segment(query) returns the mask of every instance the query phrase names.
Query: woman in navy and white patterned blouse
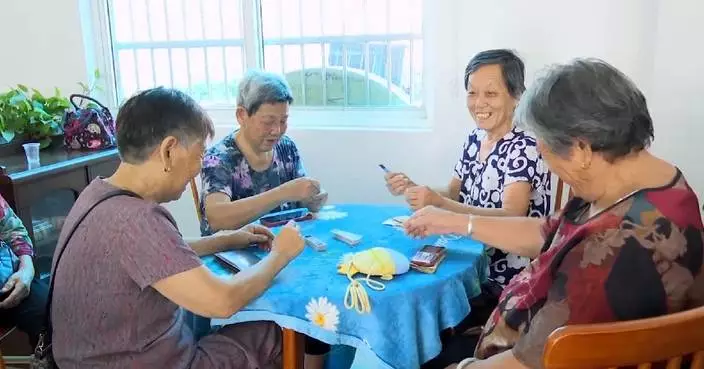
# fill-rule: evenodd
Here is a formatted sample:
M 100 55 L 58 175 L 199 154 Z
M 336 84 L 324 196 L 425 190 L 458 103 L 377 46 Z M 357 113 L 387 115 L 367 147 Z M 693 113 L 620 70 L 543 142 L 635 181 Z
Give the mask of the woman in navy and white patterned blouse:
M 513 125 L 513 112 L 524 89 L 524 65 L 520 58 L 508 50 L 488 50 L 477 54 L 466 67 L 464 80 L 467 93 L 467 107 L 477 126 L 468 137 L 454 171 L 454 175 L 447 188 L 439 190 L 417 185 L 403 173 L 390 173 L 386 175 L 387 186 L 393 195 L 405 195 L 407 202 L 415 210 L 428 206 L 436 206 L 457 212 L 491 216 L 523 216 L 542 217 L 548 215 L 550 208 L 550 172 L 544 164 L 533 137 Z M 490 247 L 486 250 L 490 257 L 489 284 L 486 291 L 494 300 L 505 285 L 529 263 L 528 259 Z

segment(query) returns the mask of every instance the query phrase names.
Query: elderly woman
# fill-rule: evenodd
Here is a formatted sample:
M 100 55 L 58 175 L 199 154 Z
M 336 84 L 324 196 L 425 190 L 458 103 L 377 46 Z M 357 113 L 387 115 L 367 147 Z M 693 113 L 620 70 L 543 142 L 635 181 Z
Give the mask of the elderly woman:
M 202 220 L 201 235 L 208 235 L 218 230 L 238 228 L 268 213 L 298 207 L 306 207 L 315 212 L 319 210 L 327 198 L 326 192 L 320 192 L 320 184 L 315 180 L 306 177 L 301 157 L 294 142 L 286 135 L 289 107 L 293 100 L 292 93 L 286 81 L 280 75 L 259 71 L 251 71 L 240 81 L 236 114 L 239 128 L 208 150 L 203 161 L 201 203 Z
M 31 240 L 21 220 L 14 212 L 8 203 L 0 195 L 0 266 L 4 281 L 0 280 L 3 284 L 0 290 L 0 327 L 10 327 L 17 326 L 19 330 L 28 334 L 31 346 L 35 347 L 43 325 L 48 290 L 46 284 L 35 277 L 35 271 L 32 257 L 34 252 Z
M 320 190 L 319 182 L 306 176 L 302 159 L 294 142 L 285 134 L 287 129 L 289 108 L 293 100 L 292 91 L 282 76 L 264 71 L 249 71 L 239 84 L 236 115 L 240 127 L 206 151 L 201 172 L 202 185 L 200 207 L 202 215 L 201 234 L 207 236 L 219 230 L 236 228 L 255 220 L 268 213 L 301 207 L 317 212 L 327 200 L 327 193 Z M 311 369 L 321 368 L 326 354 L 330 351 L 330 347 L 322 342 L 308 338 L 306 342 L 306 366 Z
M 199 256 L 256 243 L 272 243 L 272 234 L 258 226 L 248 226 L 239 231 L 214 235 L 188 243 L 183 240 L 171 215 L 160 204 L 178 199 L 191 179 L 199 173 L 206 140 L 214 133 L 212 123 L 205 113 L 190 97 L 176 90 L 157 88 L 139 93 L 124 103 L 117 116 L 118 148 L 122 162 L 112 177 L 95 179 L 80 195 L 65 222 L 54 259 L 54 290 L 51 313 L 53 324 L 53 353 L 59 368 L 275 368 L 281 367 L 280 328 L 272 323 L 259 322 L 229 325 L 196 341 L 184 319 L 186 310 L 208 317 L 229 317 L 266 289 L 280 270 L 302 251 L 304 242 L 295 227 L 285 227 L 273 241 L 270 254 L 250 269 L 227 278 L 215 276 L 202 263 Z
M 551 331 L 564 325 L 619 321 L 664 315 L 704 304 L 703 242 L 704 234 L 696 196 L 679 169 L 646 151 L 653 138 L 653 127 L 644 96 L 625 75 L 606 63 L 596 60 L 578 60 L 568 64 L 552 68 L 546 76 L 527 91 L 518 108 L 516 119 L 536 133 L 540 150 L 548 166 L 573 189 L 575 195 L 559 215 L 547 219 L 467 215 L 430 206 L 419 211 L 405 224 L 409 233 L 418 236 L 452 233 L 468 235 L 479 241 L 499 245 L 506 251 L 536 259 L 526 269 L 509 283 L 502 295 L 498 306 L 485 326 L 472 358 L 463 360 L 458 368 L 541 368 L 544 344 Z M 465 347 L 465 355 L 470 356 L 474 347 Z
M 538 153 L 535 139 L 513 124 L 514 110 L 524 90 L 524 65 L 521 59 L 510 50 L 499 49 L 480 52 L 470 60 L 465 70 L 464 85 L 467 92 L 467 108 L 477 127 L 468 137 L 447 188 L 440 190 L 432 190 L 426 186 L 418 186 L 403 173 L 390 173 L 386 175 L 387 185 L 392 194 L 403 195 L 414 210 L 431 205 L 460 213 L 495 216 L 518 216 L 545 217 L 550 211 L 550 174 Z M 482 295 L 472 300 L 474 314 L 460 326 L 476 326 L 484 323 L 495 306 L 503 287 L 530 262 L 528 258 L 504 252 L 501 248 L 488 247 L 487 252 L 490 258 L 489 279 L 482 287 Z

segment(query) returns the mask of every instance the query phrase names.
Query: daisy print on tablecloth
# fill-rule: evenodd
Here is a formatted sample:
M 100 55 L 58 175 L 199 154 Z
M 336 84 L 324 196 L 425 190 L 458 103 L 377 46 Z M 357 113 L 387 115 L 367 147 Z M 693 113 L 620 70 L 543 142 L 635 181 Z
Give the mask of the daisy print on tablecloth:
M 318 298 L 313 298 L 306 306 L 306 313 L 305 317 L 315 324 L 329 331 L 336 332 L 339 321 L 339 311 L 336 306 L 328 301 L 327 297 L 320 297 Z

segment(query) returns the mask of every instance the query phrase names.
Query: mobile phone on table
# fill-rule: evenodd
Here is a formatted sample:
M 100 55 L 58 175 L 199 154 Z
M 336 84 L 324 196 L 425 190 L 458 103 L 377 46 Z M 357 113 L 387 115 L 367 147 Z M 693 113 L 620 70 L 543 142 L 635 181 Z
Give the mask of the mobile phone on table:
M 410 263 L 423 267 L 432 267 L 441 261 L 445 257 L 446 253 L 446 248 L 441 246 L 429 245 L 424 245 L 412 258 Z
M 216 253 L 215 257 L 222 262 L 232 269 L 237 272 L 250 268 L 262 259 L 254 253 L 254 252 L 250 250 L 239 249 L 237 250 L 232 250 Z
M 308 209 L 304 208 L 294 209 L 285 211 L 268 214 L 260 218 L 261 224 L 267 227 L 274 227 L 283 225 L 287 223 L 292 220 L 298 222 L 307 220 L 312 219 L 313 215 Z

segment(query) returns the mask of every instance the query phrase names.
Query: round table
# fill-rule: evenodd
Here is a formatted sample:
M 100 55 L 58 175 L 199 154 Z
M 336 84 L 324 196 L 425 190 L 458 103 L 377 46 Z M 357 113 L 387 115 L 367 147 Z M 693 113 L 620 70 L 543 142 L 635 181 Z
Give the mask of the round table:
M 332 345 L 341 344 L 372 352 L 377 359 L 379 368 L 416 368 L 438 354 L 441 348 L 440 331 L 455 326 L 470 313 L 468 298 L 479 295 L 481 282 L 486 279 L 486 261 L 481 244 L 468 238 L 452 237 L 433 237 L 415 241 L 396 228 L 382 224 L 388 218 L 410 214 L 408 207 L 392 205 L 337 205 L 324 208 L 318 219 L 298 223 L 302 234 L 315 236 L 327 243 L 327 250 L 319 252 L 308 247 L 277 276 L 271 286 L 262 295 L 229 319 L 214 319 L 212 325 L 219 325 L 246 321 L 267 320 Z M 377 246 L 395 249 L 410 258 L 422 245 L 439 243 L 448 248 L 447 256 L 434 274 L 426 274 L 411 270 L 388 281 L 382 281 L 386 286 L 383 291 L 375 291 L 365 285 L 371 304 L 371 314 L 361 314 L 353 309 L 346 309 L 343 301 L 349 281 L 344 275 L 337 273 L 336 266 L 345 253 L 362 251 Z M 324 297 L 339 310 L 339 323 L 335 331 L 323 329 L 306 318 L 306 306 L 311 300 Z M 362 243 L 352 247 L 332 238 L 331 229 L 338 229 L 363 235 Z M 230 270 L 213 257 L 205 257 L 205 261 L 209 268 L 219 274 L 230 274 Z

